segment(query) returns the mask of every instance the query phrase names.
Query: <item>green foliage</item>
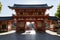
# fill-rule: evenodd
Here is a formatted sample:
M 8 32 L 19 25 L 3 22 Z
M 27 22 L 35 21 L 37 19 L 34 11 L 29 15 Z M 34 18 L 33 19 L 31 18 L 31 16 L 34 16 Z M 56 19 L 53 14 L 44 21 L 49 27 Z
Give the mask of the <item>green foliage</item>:
M 55 14 L 56 17 L 60 18 L 60 5 L 59 3 L 57 10 Z
M 0 13 L 2 9 L 2 5 L 0 1 Z

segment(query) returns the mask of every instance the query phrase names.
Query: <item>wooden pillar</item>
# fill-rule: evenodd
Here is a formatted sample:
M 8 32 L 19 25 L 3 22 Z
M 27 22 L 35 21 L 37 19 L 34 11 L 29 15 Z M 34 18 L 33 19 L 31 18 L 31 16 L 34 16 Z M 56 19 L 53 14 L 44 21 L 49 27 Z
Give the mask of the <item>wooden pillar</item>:
M 10 31 L 12 26 L 11 20 L 7 21 L 7 25 L 6 23 L 7 27 L 7 30 Z
M 16 17 L 16 32 L 18 32 L 18 19 Z
M 1 21 L 0 23 L 0 32 L 1 30 Z
M 35 29 L 37 32 L 37 20 L 35 20 Z
M 44 24 L 44 20 L 42 20 L 42 31 L 45 32 L 46 30 Z
M 24 31 L 26 31 L 26 18 L 24 18 Z
M 7 22 L 6 25 L 6 29 L 8 32 L 8 22 L 10 21 L 5 21 Z

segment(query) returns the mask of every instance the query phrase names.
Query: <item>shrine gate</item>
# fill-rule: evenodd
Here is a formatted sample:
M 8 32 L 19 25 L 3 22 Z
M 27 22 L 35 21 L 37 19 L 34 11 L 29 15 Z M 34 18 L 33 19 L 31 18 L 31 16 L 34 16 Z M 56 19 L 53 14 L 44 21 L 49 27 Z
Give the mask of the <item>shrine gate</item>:
M 44 23 L 45 25 L 45 20 L 49 18 L 47 17 L 49 16 L 45 15 L 46 10 L 52 8 L 54 6 L 48 6 L 47 4 L 43 4 L 33 5 L 29 5 L 25 4 L 27 5 L 21 4 L 14 4 L 14 6 L 7 6 L 10 8 L 15 10 L 16 14 L 14 17 L 16 20 L 16 32 L 25 32 L 26 28 L 26 22 L 34 22 L 35 27 L 34 28 L 36 32 L 42 31 L 45 32 L 45 26 Z

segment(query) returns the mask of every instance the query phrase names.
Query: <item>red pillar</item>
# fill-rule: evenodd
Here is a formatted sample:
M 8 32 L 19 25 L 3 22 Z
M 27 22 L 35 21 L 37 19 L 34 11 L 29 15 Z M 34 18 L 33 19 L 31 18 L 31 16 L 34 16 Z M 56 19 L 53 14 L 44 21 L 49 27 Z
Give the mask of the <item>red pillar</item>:
M 44 24 L 45 26 L 44 21 L 45 20 L 42 20 L 42 31 L 45 32 L 46 30 Z
M 25 27 L 26 23 L 26 18 L 24 18 L 24 31 L 26 31 L 26 25 Z
M 1 30 L 1 22 L 0 24 L 0 32 Z
M 16 32 L 18 32 L 18 20 L 16 19 L 17 20 L 16 23 Z
M 35 21 L 35 30 L 37 33 L 37 18 Z
M 6 29 L 8 32 L 8 22 L 10 21 L 7 21 L 6 25 Z

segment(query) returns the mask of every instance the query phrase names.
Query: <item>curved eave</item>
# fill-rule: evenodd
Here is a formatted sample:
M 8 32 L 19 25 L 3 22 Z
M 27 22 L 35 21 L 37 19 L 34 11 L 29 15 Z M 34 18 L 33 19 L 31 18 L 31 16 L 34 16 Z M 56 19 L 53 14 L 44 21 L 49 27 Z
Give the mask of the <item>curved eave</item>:
M 7 16 L 9 17 L 0 17 L 0 21 L 4 21 L 7 20 L 5 21 L 13 20 L 13 17 L 11 16 Z
M 54 6 L 42 7 L 16 7 L 12 6 L 14 7 L 8 6 L 10 9 L 22 8 L 38 8 L 43 9 L 44 8 L 49 9 L 53 7 Z

